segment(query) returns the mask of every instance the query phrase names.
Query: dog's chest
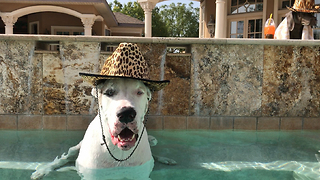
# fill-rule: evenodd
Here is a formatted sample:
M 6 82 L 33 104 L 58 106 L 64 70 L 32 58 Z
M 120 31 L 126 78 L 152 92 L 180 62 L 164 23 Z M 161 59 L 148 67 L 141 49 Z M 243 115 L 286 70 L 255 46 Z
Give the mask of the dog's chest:
M 106 140 L 108 143 L 109 152 L 106 146 L 103 142 L 101 135 L 99 123 L 95 119 L 90 125 L 87 130 L 82 142 L 81 148 L 77 160 L 77 164 L 87 168 L 105 168 L 131 166 L 139 166 L 152 159 L 151 151 L 150 148 L 147 137 L 147 133 L 146 130 L 143 134 L 140 142 L 135 150 L 135 152 L 131 154 L 132 150 L 127 151 L 123 151 L 118 148 L 112 144 L 108 135 L 106 133 Z M 115 158 L 119 159 L 124 159 L 128 158 L 128 160 L 122 162 L 118 162 Z M 116 158 L 111 157 L 113 156 Z
M 152 159 L 147 162 L 139 166 L 127 166 L 123 167 L 123 166 L 109 168 L 91 169 L 84 168 L 81 166 L 77 166 L 78 173 L 85 179 L 103 179 L 107 178 L 110 179 L 131 179 L 148 180 L 151 172 L 154 166 L 154 160 Z

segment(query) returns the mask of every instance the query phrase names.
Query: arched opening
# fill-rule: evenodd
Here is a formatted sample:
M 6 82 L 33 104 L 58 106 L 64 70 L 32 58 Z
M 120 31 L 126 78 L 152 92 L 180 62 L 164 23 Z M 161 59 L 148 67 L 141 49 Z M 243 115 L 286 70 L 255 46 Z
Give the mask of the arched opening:
M 14 34 L 19 34 L 20 32 L 23 34 L 42 34 L 65 35 L 83 35 L 84 29 L 83 30 L 83 25 L 80 19 L 74 16 L 66 14 L 54 12 L 41 12 L 37 13 L 34 13 L 23 16 L 19 18 L 18 19 L 14 26 Z M 25 31 L 19 31 L 20 27 L 19 24 L 27 24 L 27 28 L 22 29 Z M 72 31 L 73 29 L 77 29 L 79 33 Z M 62 30 L 66 30 L 63 32 L 59 31 L 59 29 Z M 69 29 L 65 27 L 70 27 Z M 63 19 L 63 21 L 60 20 Z
M 11 25 L 11 33 L 16 34 L 49 34 L 72 35 L 81 35 L 85 34 L 87 35 L 91 35 L 91 29 L 97 19 L 101 20 L 101 17 L 93 14 L 83 14 L 78 12 L 71 9 L 66 8 L 57 6 L 52 6 L 40 5 L 38 6 L 32 6 L 23 8 L 7 13 L 0 13 L 0 17 L 12 17 L 17 18 L 17 22 L 13 22 L 14 26 Z M 5 29 L 7 28 L 6 24 L 11 24 L 3 19 L 1 20 L 5 21 L 0 24 L 0 33 L 1 29 Z M 61 32 L 58 27 L 64 27 L 60 28 Z M 65 27 L 69 27 L 70 31 L 69 29 Z

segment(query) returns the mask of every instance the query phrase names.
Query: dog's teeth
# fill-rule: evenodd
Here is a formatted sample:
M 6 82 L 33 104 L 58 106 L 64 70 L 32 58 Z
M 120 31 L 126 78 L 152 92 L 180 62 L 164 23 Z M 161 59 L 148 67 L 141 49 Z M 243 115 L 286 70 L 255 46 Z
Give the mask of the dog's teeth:
M 119 134 L 118 136 L 118 140 L 123 142 L 124 140 L 126 142 L 131 141 L 135 138 L 135 134 L 132 134 L 134 135 L 130 138 L 126 138 L 122 139 L 120 136 Z
M 130 140 L 131 141 L 135 138 L 135 134 L 134 133 Z

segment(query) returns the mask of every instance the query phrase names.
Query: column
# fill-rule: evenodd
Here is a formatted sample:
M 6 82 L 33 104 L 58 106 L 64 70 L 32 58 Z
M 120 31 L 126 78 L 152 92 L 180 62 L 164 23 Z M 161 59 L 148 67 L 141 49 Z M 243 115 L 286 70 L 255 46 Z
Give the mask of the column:
M 199 38 L 203 38 L 204 36 L 204 32 L 203 28 L 204 24 L 203 19 L 203 9 L 201 5 L 201 4 L 200 2 L 199 17 Z
M 18 18 L 11 15 L 1 15 L 2 21 L 4 22 L 5 26 L 5 34 L 13 34 L 13 26 L 16 22 Z
M 144 11 L 145 17 L 145 37 L 152 37 L 152 11 L 156 4 L 156 2 L 148 2 L 150 1 L 140 2 L 138 1 Z
M 89 17 L 82 17 L 81 20 L 84 26 L 84 35 L 87 36 L 91 36 L 92 34 L 92 27 L 95 21 L 96 17 L 94 14 L 93 16 Z
M 227 14 L 225 8 L 225 0 L 216 0 L 216 17 L 215 34 L 215 38 L 226 38 L 226 26 Z

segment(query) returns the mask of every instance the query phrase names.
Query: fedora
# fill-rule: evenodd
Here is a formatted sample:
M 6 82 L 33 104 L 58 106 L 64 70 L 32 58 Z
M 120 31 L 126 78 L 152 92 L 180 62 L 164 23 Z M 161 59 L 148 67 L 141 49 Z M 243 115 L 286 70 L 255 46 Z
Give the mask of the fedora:
M 296 12 L 312 13 L 316 13 L 320 12 L 320 8 L 319 6 L 315 6 L 314 0 L 295 0 L 293 7 L 286 7 L 290 10 Z
M 148 66 L 137 44 L 129 43 L 120 43 L 116 50 L 114 51 L 112 55 L 107 58 L 103 66 L 100 74 L 84 73 L 78 73 L 84 80 L 92 85 L 96 85 L 105 80 L 115 79 L 122 78 L 134 79 L 142 81 L 151 91 L 158 91 L 166 86 L 171 82 L 168 80 L 159 81 L 157 80 L 151 80 L 149 76 L 149 71 Z

